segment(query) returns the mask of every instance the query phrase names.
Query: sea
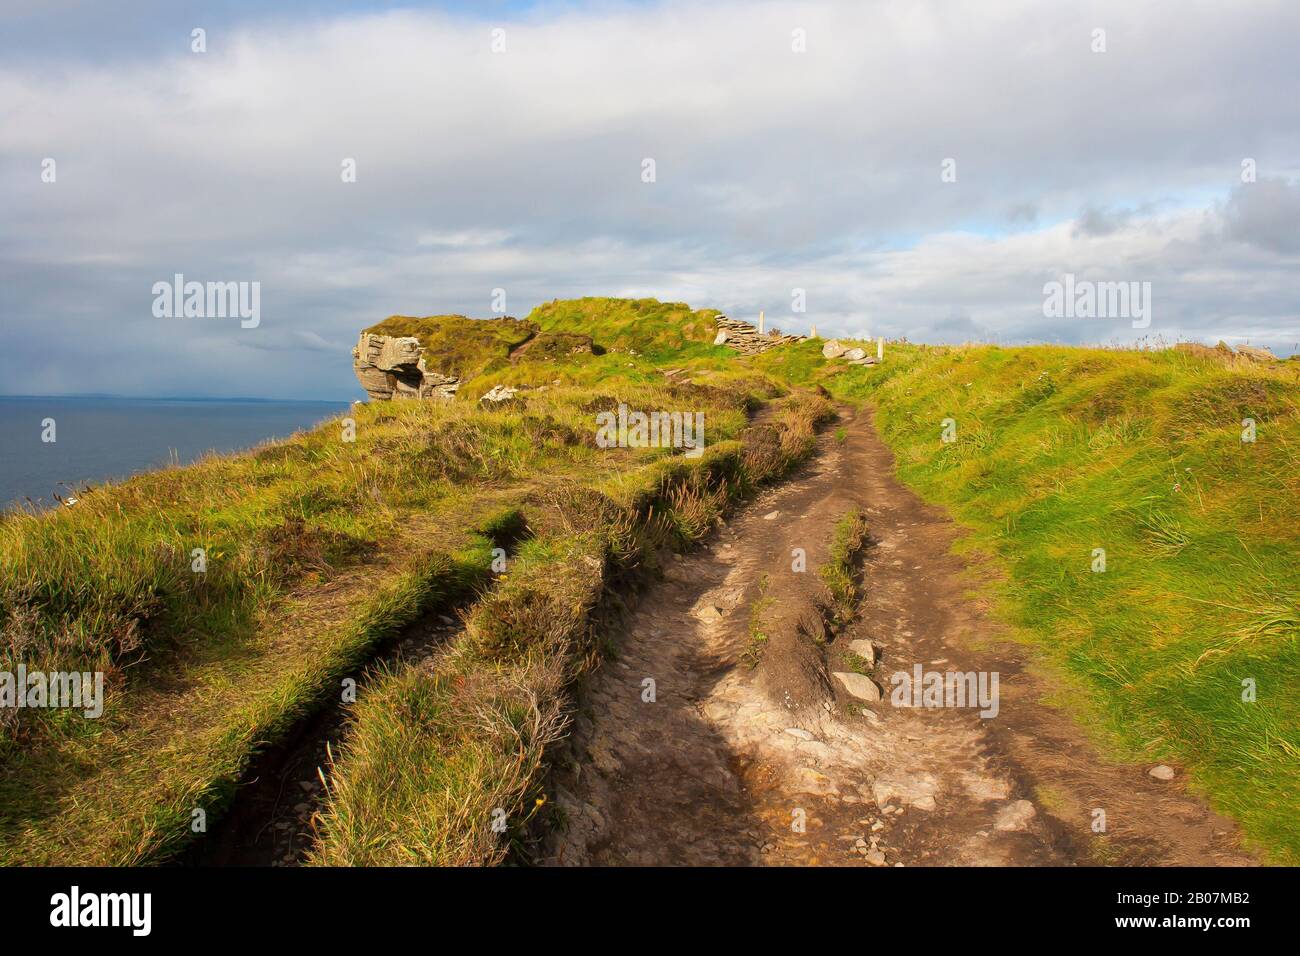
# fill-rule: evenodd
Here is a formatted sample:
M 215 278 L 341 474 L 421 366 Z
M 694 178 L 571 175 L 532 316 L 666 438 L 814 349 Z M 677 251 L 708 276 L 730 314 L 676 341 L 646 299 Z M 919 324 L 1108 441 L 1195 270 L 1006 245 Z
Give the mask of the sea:
M 68 397 L 0 397 L 0 508 L 33 506 L 41 509 L 59 504 L 56 495 L 66 499 L 84 486 L 123 478 L 174 463 L 190 463 L 208 451 L 228 452 L 250 448 L 270 439 L 287 437 L 347 410 L 348 402 Z

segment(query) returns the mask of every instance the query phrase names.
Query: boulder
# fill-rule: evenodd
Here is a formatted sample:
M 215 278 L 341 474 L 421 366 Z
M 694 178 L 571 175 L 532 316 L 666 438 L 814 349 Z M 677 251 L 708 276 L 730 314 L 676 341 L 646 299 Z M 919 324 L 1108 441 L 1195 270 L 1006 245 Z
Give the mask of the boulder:
M 501 384 L 498 384 L 480 397 L 480 403 L 491 405 L 498 405 L 514 400 L 519 390 L 518 388 L 513 387 Z
M 717 334 L 712 344 L 716 346 L 726 343 L 728 339 L 728 334 L 726 330 L 720 330 Z
M 862 348 L 859 347 L 850 349 L 844 352 L 841 357 L 847 361 L 852 362 L 859 361 L 866 358 L 867 352 Z
M 874 665 L 876 660 L 876 650 L 872 641 L 865 639 L 858 639 L 850 642 L 849 647 L 850 651 L 868 662 L 869 664 Z
M 1237 347 L 1236 354 L 1257 363 L 1268 363 L 1277 362 L 1278 358 L 1267 348 L 1242 345 Z
M 851 672 L 834 672 L 832 676 L 838 680 L 849 694 L 859 699 L 871 702 L 879 702 L 882 698 L 882 693 L 880 689 L 870 678 L 863 675 Z
M 823 346 L 822 351 L 823 357 L 827 359 L 832 359 L 840 357 L 847 351 L 846 347 L 836 340 L 830 340 Z

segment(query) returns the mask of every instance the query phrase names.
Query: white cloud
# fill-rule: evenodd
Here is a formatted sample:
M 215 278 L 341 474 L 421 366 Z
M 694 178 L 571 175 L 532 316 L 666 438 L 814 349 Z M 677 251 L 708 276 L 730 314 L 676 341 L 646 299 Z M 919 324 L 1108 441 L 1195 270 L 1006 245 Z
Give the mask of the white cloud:
M 1077 12 L 1039 3 L 722 3 L 586 9 L 506 20 L 507 52 L 492 54 L 488 23 L 425 11 L 257 23 L 209 32 L 207 55 L 139 56 L 0 65 L 0 207 L 0 315 L 20 329 L 43 328 L 65 348 L 47 349 L 41 336 L 0 356 L 6 390 L 35 390 L 76 347 L 125 359 L 89 363 L 82 388 L 115 391 L 338 397 L 352 389 L 347 350 L 322 350 L 389 312 L 487 312 L 492 288 L 505 287 L 513 314 L 556 296 L 640 291 L 744 314 L 763 308 L 779 323 L 794 287 L 805 288 L 818 331 L 873 330 L 917 339 L 977 336 L 1098 342 L 1133 334 L 1121 325 L 1044 320 L 1041 284 L 1063 273 L 1154 282 L 1156 335 L 1251 338 L 1289 352 L 1298 335 L 1294 300 L 1300 111 L 1289 41 L 1300 29 L 1300 8 L 1282 3 L 1213 6 L 1090 4 Z M 203 279 L 262 281 L 264 321 L 258 331 L 152 320 L 148 287 L 175 272 Z M 1092 26 L 1107 27 L 1108 53 L 1089 52 Z M 40 159 L 58 160 L 58 183 L 40 183 Z M 1260 182 L 1239 183 L 1244 157 L 1258 160 Z M 807 30 L 808 52 L 791 52 L 792 28 Z M 643 158 L 656 159 L 658 182 L 640 182 Z M 956 159 L 957 182 L 940 182 L 940 162 Z M 357 183 L 340 182 L 343 159 L 356 159 Z M 282 345 L 304 343 L 302 359 L 286 364 Z

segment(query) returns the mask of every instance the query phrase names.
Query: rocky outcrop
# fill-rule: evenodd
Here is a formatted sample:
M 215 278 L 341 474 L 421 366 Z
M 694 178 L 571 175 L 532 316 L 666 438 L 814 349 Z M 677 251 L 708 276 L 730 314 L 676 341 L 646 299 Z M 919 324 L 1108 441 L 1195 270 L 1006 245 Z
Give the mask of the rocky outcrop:
M 1255 347 L 1247 345 L 1242 345 L 1237 347 L 1236 354 L 1249 360 L 1260 363 L 1272 363 L 1280 360 L 1269 349 L 1262 347 Z
M 385 400 L 394 398 L 439 399 L 452 399 L 459 385 L 459 379 L 427 368 L 419 340 L 412 336 L 395 337 L 362 332 L 353 353 L 355 375 L 371 399 Z
M 1223 341 L 1219 341 L 1217 345 L 1213 348 L 1194 342 L 1179 342 L 1174 345 L 1175 350 L 1203 357 L 1229 359 L 1235 357 L 1262 364 L 1270 364 L 1282 361 L 1267 348 L 1240 344 L 1235 351 Z
M 520 390 L 519 388 L 502 384 L 498 384 L 481 396 L 479 400 L 481 404 L 491 407 L 514 403 L 520 401 L 516 396 Z
M 719 315 L 716 319 L 718 330 L 713 345 L 725 345 L 744 354 L 760 354 L 778 346 L 803 341 L 806 337 L 798 335 L 785 335 L 775 328 L 760 333 L 758 329 L 749 323 Z
M 823 346 L 822 353 L 826 359 L 842 359 L 850 364 L 861 365 L 871 365 L 876 364 L 877 360 L 875 356 L 869 354 L 864 348 L 846 346 L 836 340 L 830 340 Z

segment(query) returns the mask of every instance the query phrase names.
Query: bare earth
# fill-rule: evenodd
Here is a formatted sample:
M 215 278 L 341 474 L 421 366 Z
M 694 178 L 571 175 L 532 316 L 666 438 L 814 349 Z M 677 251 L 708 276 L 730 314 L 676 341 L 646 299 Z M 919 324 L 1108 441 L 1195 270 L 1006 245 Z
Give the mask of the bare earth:
M 1249 865 L 1255 860 L 1240 847 L 1238 828 L 1185 790 L 1182 771 L 1169 783 L 1148 776 L 1149 765 L 1120 765 L 1102 759 L 1075 722 L 1040 699 L 1057 688 L 1026 668 L 1026 650 L 1001 639 L 998 625 L 970 592 L 971 568 L 948 552 L 959 531 L 941 510 L 926 505 L 893 477 L 893 461 L 865 413 L 842 412 L 845 442 L 823 433 L 818 456 L 797 476 L 759 496 L 698 552 L 671 562 L 666 579 L 642 595 L 613 657 L 588 681 L 570 740 L 551 784 L 562 822 L 543 849 L 541 862 L 562 865 L 1084 865 L 1092 864 Z M 854 622 L 838 635 L 823 630 L 821 608 L 827 598 L 816 571 L 827 559 L 834 522 L 855 504 L 867 509 L 872 537 L 864 563 L 864 595 Z M 889 676 L 917 663 L 932 671 L 999 672 L 1000 713 L 982 720 L 975 709 L 894 707 Z M 853 670 L 847 645 L 863 638 L 873 642 L 879 659 L 872 674 L 886 696 L 875 704 L 853 698 L 830 673 Z M 749 657 L 752 607 L 764 594 L 758 627 L 768 638 L 756 666 Z M 794 548 L 807 550 L 807 571 L 792 571 Z M 1093 832 L 1097 809 L 1105 812 L 1105 833 Z M 654 680 L 654 702 L 644 701 L 646 677 Z

